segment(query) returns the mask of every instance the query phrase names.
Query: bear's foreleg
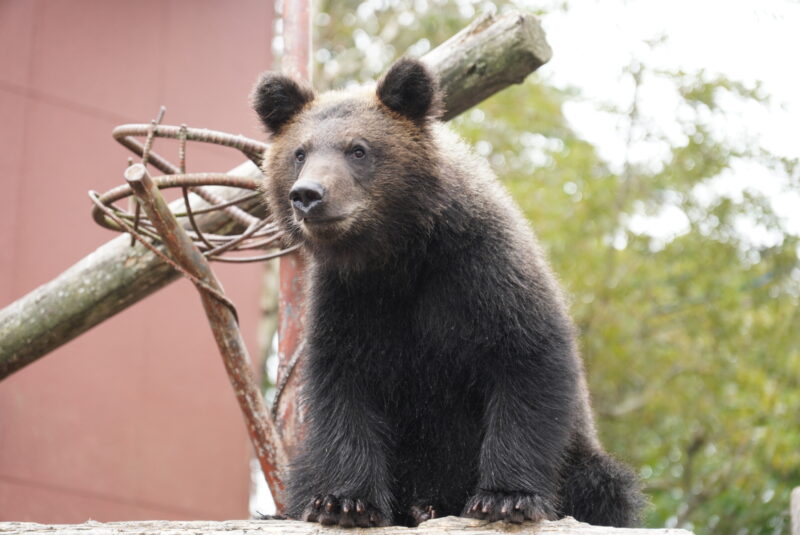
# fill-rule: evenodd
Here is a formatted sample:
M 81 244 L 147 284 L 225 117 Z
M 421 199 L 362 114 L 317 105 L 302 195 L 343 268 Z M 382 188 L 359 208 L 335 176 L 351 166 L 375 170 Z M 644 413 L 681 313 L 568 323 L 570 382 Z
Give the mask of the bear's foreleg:
M 575 387 L 576 382 L 567 358 L 561 363 L 556 356 L 519 361 L 517 370 L 495 363 L 487 374 L 487 397 L 484 415 L 484 437 L 480 453 L 478 486 L 475 493 L 466 503 L 462 515 L 493 521 L 502 520 L 514 523 L 556 518 L 558 508 L 557 497 L 560 479 L 559 471 L 569 438 L 569 423 L 574 411 Z
M 389 525 L 393 521 L 391 509 L 392 499 L 389 489 L 389 479 L 386 456 L 389 449 L 385 423 L 370 413 L 363 401 L 341 389 L 314 388 L 310 394 L 308 436 L 290 470 L 287 486 L 287 511 L 289 517 L 328 525 L 372 527 Z

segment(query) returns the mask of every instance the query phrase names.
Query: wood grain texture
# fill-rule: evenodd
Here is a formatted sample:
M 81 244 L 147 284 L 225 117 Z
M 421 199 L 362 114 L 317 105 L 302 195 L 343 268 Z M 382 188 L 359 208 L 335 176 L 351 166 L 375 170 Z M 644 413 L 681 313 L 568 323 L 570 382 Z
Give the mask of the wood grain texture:
M 445 93 L 445 112 L 443 118 L 449 120 L 459 114 L 512 84 L 519 84 L 531 73 L 550 60 L 552 53 L 539 22 L 534 16 L 514 12 L 498 17 L 486 15 L 479 18 L 441 45 L 421 58 L 438 76 Z
M 263 520 L 211 522 L 197 521 L 186 522 L 168 521 L 148 521 L 101 523 L 92 521 L 77 525 L 48 525 L 10 522 L 0 523 L 0 534 L 32 535 L 37 534 L 62 535 L 266 535 L 355 535 L 359 534 L 380 535 L 453 535 L 457 534 L 480 535 L 495 535 L 509 533 L 522 535 L 693 535 L 689 531 L 678 529 L 662 529 L 616 528 L 588 525 L 567 517 L 558 521 L 513 525 L 498 523 L 490 524 L 480 520 L 452 517 L 446 517 L 425 522 L 416 528 L 393 526 L 382 528 L 344 528 L 324 527 L 319 524 L 287 520 Z

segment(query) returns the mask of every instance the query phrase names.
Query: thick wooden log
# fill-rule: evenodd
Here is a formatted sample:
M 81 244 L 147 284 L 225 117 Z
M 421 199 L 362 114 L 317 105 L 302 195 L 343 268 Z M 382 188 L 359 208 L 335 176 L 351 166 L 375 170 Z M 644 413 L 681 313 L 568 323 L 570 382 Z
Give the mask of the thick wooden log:
M 571 518 L 567 518 L 552 522 L 545 521 L 537 524 L 507 525 L 500 523 L 490 524 L 480 520 L 452 517 L 446 517 L 425 522 L 416 528 L 393 527 L 364 529 L 323 527 L 314 523 L 284 520 L 206 522 L 145 521 L 102 523 L 92 521 L 78 525 L 48 525 L 10 522 L 0 523 L 0 534 L 31 535 L 35 534 L 64 535 L 218 535 L 228 534 L 269 535 L 353 535 L 357 533 L 373 535 L 453 535 L 461 533 L 472 535 L 496 535 L 506 533 L 523 535 L 693 535 L 689 531 L 678 529 L 626 529 L 596 526 L 578 522 Z
M 36 289 L 0 311 L 0 379 L 9 375 L 171 282 L 177 277 L 175 271 L 141 246 L 130 248 L 128 236 L 121 236 L 104 245 L 53 280 Z M 535 16 L 511 13 L 500 17 L 484 16 L 426 55 L 423 59 L 440 77 L 445 94 L 445 118 L 449 119 L 511 84 L 518 83 L 550 58 L 550 49 Z M 201 222 L 202 230 L 222 233 L 225 221 L 213 218 Z M 232 172 L 255 176 L 260 172 L 254 165 L 245 163 Z M 235 193 L 227 189 L 222 196 L 228 199 Z
M 520 83 L 531 73 L 550 60 L 552 53 L 538 20 L 533 16 L 513 12 L 497 18 L 488 14 L 482 16 L 448 40 L 424 56 L 422 60 L 436 72 L 446 93 L 444 119 L 449 120 L 510 85 Z

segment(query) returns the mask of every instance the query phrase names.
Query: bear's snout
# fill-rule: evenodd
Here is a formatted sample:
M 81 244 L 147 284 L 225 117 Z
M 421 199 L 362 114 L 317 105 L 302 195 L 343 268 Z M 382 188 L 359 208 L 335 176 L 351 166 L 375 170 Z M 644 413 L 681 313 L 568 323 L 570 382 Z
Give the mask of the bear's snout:
M 313 217 L 321 212 L 324 202 L 326 190 L 322 184 L 308 179 L 301 179 L 294 184 L 289 193 L 289 197 L 296 215 L 299 219 L 303 219 Z

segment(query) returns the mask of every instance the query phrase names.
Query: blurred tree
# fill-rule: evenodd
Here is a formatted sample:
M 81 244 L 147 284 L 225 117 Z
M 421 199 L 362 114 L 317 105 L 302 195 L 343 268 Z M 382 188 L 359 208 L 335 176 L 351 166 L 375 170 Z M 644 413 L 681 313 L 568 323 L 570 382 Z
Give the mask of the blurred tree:
M 452 124 L 489 160 L 525 211 L 571 298 L 603 438 L 608 449 L 638 468 L 652 502 L 646 524 L 688 527 L 700 534 L 766 534 L 787 531 L 789 492 L 800 480 L 800 306 L 799 237 L 788 230 L 768 199 L 752 190 L 734 194 L 719 187 L 721 176 L 748 163 L 767 167 L 789 187 L 800 188 L 798 161 L 778 158 L 750 142 L 744 148 L 718 127 L 730 115 L 720 102 L 764 102 L 762 91 L 707 73 L 661 72 L 635 60 L 623 75 L 635 89 L 627 110 L 594 103 L 618 119 L 629 157 L 620 169 L 600 158 L 597 148 L 581 138 L 564 116 L 564 105 L 582 98 L 578 89 L 558 89 L 536 75 L 456 119 Z M 374 78 L 401 54 L 420 56 L 464 26 L 478 12 L 512 7 L 465 0 L 320 1 L 315 28 L 316 85 L 321 88 Z M 639 88 L 654 80 L 670 85 L 679 100 L 677 140 L 640 112 Z M 659 148 L 661 157 L 633 157 L 655 147 Z M 667 220 L 670 231 L 665 233 L 654 223 Z M 557 1 L 547 9 L 566 9 Z

